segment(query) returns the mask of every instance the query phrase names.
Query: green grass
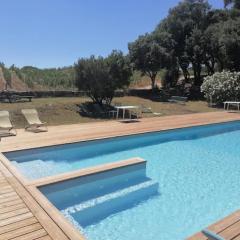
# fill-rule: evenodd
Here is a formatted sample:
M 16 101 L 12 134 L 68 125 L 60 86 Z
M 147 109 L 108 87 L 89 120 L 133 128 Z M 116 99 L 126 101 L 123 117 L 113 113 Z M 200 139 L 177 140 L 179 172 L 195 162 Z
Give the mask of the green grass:
M 91 122 L 98 121 L 106 121 L 106 119 L 100 119 L 85 117 L 81 116 L 78 112 L 79 109 L 77 105 L 91 100 L 87 98 L 79 98 L 43 98 L 35 99 L 31 102 L 17 103 L 0 103 L 0 110 L 8 110 L 10 113 L 12 121 L 15 127 L 24 127 L 25 123 L 24 118 L 21 113 L 21 109 L 28 108 L 35 108 L 38 110 L 41 120 L 46 122 L 50 125 L 70 124 Z M 150 100 L 138 97 L 133 97 L 125 96 L 127 97 L 114 98 L 113 102 L 119 102 L 125 105 L 139 105 L 143 104 L 148 107 L 151 107 L 154 112 L 159 112 L 163 114 L 161 116 L 184 114 L 206 112 L 216 111 L 216 109 L 210 108 L 208 107 L 206 102 L 202 101 L 188 101 L 185 105 L 169 103 L 158 102 L 154 102 Z M 144 117 L 149 117 L 154 116 L 151 114 L 144 114 Z

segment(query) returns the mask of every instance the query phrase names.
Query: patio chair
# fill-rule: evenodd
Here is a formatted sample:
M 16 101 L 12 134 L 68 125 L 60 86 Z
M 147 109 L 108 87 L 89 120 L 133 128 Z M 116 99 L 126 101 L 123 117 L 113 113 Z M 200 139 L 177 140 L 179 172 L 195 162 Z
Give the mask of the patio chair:
M 202 229 L 202 233 L 209 239 L 207 240 L 225 240 L 225 239 L 218 235 L 206 229 L 205 229 L 203 231 Z
M 43 122 L 39 119 L 38 112 L 37 113 L 36 109 L 22 109 L 22 113 L 27 121 L 28 123 L 28 125 L 24 128 L 28 131 L 37 132 L 44 132 L 48 131 L 47 127 L 45 122 Z
M 162 113 L 154 112 L 153 111 L 151 107 L 146 107 L 145 105 L 141 105 L 141 109 L 142 113 L 148 113 L 152 114 L 156 116 L 162 115 Z
M 9 112 L 7 111 L 0 111 L 0 137 L 16 136 L 17 134 L 17 133 L 12 124 L 10 118 Z

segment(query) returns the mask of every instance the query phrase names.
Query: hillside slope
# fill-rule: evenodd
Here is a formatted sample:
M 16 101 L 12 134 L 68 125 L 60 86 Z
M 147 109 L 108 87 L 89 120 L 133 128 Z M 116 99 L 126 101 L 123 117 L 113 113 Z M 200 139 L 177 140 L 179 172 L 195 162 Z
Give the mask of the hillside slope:
M 6 83 L 3 72 L 2 68 L 0 66 L 0 91 L 4 90 L 6 87 Z

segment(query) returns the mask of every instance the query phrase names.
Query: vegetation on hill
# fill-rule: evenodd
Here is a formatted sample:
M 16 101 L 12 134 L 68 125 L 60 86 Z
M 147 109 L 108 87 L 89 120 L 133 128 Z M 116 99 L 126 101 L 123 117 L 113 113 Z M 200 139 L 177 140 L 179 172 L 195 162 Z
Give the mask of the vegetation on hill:
M 193 84 L 198 87 L 202 85 L 204 75 L 211 75 L 218 71 L 228 70 L 233 71 L 240 71 L 240 19 L 239 0 L 225 1 L 226 6 L 232 3 L 233 8 L 227 9 L 214 9 L 209 5 L 208 1 L 202 0 L 183 0 L 175 7 L 170 10 L 168 16 L 162 20 L 152 33 L 140 36 L 135 42 L 129 44 L 129 54 L 135 68 L 151 78 L 152 85 L 154 88 L 155 74 L 165 67 L 167 76 L 165 86 L 175 87 L 177 83 L 176 78 L 179 72 L 183 74 L 186 83 L 193 80 Z M 191 70 L 193 73 L 194 78 L 191 78 Z M 167 61 L 163 61 L 167 57 Z
M 137 73 L 147 76 L 151 81 L 152 89 L 157 88 L 156 82 L 156 78 L 160 73 L 164 73 L 161 77 L 161 86 L 167 89 L 172 88 L 179 89 L 182 94 L 187 94 L 195 98 L 202 97 L 200 86 L 203 84 L 204 77 L 213 75 L 215 72 L 230 71 L 240 71 L 240 17 L 239 0 L 225 1 L 225 5 L 230 7 L 223 9 L 213 9 L 206 0 L 185 0 L 180 2 L 177 6 L 169 10 L 167 17 L 162 20 L 152 32 L 140 36 L 133 42 L 128 45 L 129 52 L 127 58 L 130 62 L 132 69 Z M 109 82 L 101 81 L 101 74 L 95 77 L 94 83 L 91 83 L 91 76 L 86 77 L 86 75 L 77 73 L 78 81 L 82 83 L 78 86 L 80 90 L 83 85 L 94 84 L 90 87 L 96 88 L 97 83 L 99 83 L 98 93 L 108 88 Z M 188 89 L 185 88 L 188 84 Z
M 2 63 L 0 63 L 0 66 L 3 72 L 4 77 L 7 84 L 7 89 L 22 90 L 18 88 L 19 84 L 16 83 L 21 81 L 22 85 L 26 85 L 25 90 L 30 90 L 28 89 L 34 90 L 45 89 L 52 90 L 50 89 L 59 90 L 71 90 L 74 88 L 75 82 L 74 84 L 75 78 L 75 71 L 73 66 L 67 67 L 57 68 L 41 69 L 34 67 L 30 66 L 26 66 L 22 68 L 19 68 L 13 65 L 8 68 Z
M 75 85 L 78 89 L 87 91 L 92 99 L 96 102 L 100 102 L 107 97 L 108 101 L 112 99 L 114 90 L 129 85 L 129 75 L 125 71 L 131 68 L 133 74 L 134 86 L 136 86 L 136 78 L 142 81 L 142 76 L 147 76 L 152 87 L 157 89 L 160 85 L 155 83 L 161 75 L 161 87 L 168 89 L 171 88 L 182 90 L 182 94 L 186 94 L 186 85 L 190 85 L 193 92 L 200 94 L 200 87 L 203 83 L 204 77 L 212 75 L 217 72 L 230 71 L 240 71 L 240 0 L 223 0 L 225 5 L 225 9 L 215 9 L 211 7 L 207 0 L 183 0 L 170 10 L 168 14 L 157 26 L 152 32 L 140 36 L 133 42 L 129 43 L 129 52 L 126 57 L 121 53 L 115 51 L 111 58 L 93 57 L 81 59 L 73 66 L 60 68 L 40 69 L 35 67 L 27 66 L 20 68 L 13 66 L 6 68 L 4 64 L 0 64 L 5 80 L 10 87 L 14 87 L 14 81 L 20 85 L 21 80 L 30 89 L 36 89 L 40 86 L 44 86 L 47 89 L 61 89 L 68 90 L 73 89 Z

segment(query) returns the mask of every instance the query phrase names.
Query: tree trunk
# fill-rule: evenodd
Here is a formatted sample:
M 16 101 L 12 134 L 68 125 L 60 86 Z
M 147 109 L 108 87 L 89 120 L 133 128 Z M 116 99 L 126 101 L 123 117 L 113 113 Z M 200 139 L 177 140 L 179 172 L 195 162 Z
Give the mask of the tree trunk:
M 156 79 L 157 73 L 153 73 L 149 74 L 150 79 L 151 77 L 151 82 L 152 90 L 154 90 L 156 86 Z
M 201 71 L 202 69 L 201 64 L 195 64 L 193 65 L 194 75 L 195 80 L 194 78 L 194 84 L 197 86 L 201 86 L 202 83 L 201 78 Z

